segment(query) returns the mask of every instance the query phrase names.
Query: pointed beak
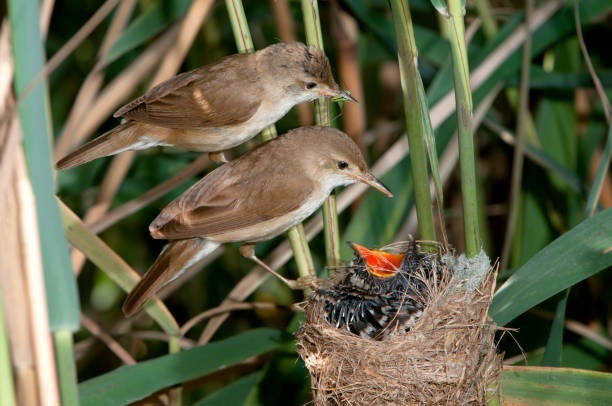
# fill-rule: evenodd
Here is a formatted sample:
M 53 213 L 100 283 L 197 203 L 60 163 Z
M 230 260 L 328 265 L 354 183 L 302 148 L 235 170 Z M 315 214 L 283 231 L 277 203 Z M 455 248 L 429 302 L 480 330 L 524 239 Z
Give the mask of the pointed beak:
M 359 103 L 357 99 L 356 99 L 347 92 L 349 91 L 344 90 L 340 90 L 336 95 L 336 97 L 338 97 L 348 101 L 353 102 L 358 104 Z
M 354 252 L 362 258 L 364 258 L 364 259 L 369 256 L 372 255 L 372 251 L 366 247 L 356 243 L 348 241 L 347 244 L 352 248 Z
M 389 197 L 393 197 L 392 192 L 370 172 L 367 172 L 363 175 L 349 175 L 357 180 L 370 186 L 374 188 Z

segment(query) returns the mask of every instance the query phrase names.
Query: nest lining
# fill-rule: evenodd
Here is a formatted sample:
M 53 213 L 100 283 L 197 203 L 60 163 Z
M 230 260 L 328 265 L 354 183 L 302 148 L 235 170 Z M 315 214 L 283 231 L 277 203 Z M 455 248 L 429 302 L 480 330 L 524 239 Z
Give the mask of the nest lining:
M 307 305 L 305 322 L 297 333 L 297 348 L 311 375 L 314 404 L 319 405 L 340 405 L 483 404 L 498 391 L 497 384 L 501 368 L 501 357 L 497 354 L 494 338 L 496 326 L 487 316 L 495 281 L 495 273 L 491 269 L 473 290 L 473 281 L 455 277 L 447 253 L 444 261 L 440 255 L 423 256 L 420 265 L 413 271 L 422 284 L 420 291 L 424 309 L 406 333 L 391 322 L 386 327 L 385 334 L 378 340 L 362 337 L 331 325 L 327 320 L 321 302 L 311 299 Z M 332 288 L 342 276 L 337 276 L 325 282 L 326 288 Z M 428 269 L 438 269 L 433 273 L 424 271 Z M 352 272 L 350 268 L 339 272 Z

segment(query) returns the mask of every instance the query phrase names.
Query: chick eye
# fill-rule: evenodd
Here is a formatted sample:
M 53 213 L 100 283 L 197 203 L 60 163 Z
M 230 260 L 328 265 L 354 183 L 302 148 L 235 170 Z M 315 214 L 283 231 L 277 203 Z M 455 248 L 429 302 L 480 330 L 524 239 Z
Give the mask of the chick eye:
M 338 164 L 338 168 L 342 170 L 348 168 L 348 166 L 349 166 L 347 162 L 343 161 L 339 161 Z
M 312 89 L 316 87 L 317 85 L 317 84 L 313 82 L 309 82 L 306 84 L 306 88 L 308 89 Z

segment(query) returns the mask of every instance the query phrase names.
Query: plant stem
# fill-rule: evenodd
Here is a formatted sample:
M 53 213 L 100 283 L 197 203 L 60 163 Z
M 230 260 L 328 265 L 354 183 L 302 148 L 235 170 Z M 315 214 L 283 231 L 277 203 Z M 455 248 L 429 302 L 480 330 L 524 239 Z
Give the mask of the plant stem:
M 170 405 L 175 406 L 180 406 L 182 403 L 182 386 L 177 387 L 172 389 L 169 394 L 170 400 Z M 169 353 L 171 354 L 176 353 L 181 351 L 180 338 L 178 335 L 169 335 Z
M 62 405 L 68 405 L 70 406 L 79 404 L 76 373 L 73 357 L 73 348 L 72 335 L 70 331 L 66 329 L 59 329 L 54 334 L 54 338 L 56 353 L 58 373 L 60 382 L 60 392 Z
M 15 398 L 13 376 L 9 346 L 8 332 L 6 328 L 4 313 L 3 299 L 0 295 L 0 404 L 3 405 L 10 406 L 15 405 Z
M 235 39 L 238 49 L 241 53 L 249 52 L 253 52 L 254 48 L 246 17 L 244 12 L 244 8 L 241 0 L 226 0 L 226 4 Z M 288 231 L 288 237 L 294 252 L 299 274 L 302 276 L 315 274 L 312 258 L 304 232 L 302 223 Z M 271 125 L 262 132 L 261 137 L 262 141 L 266 141 L 276 137 L 277 134 L 275 126 Z M 301 261 L 297 260 L 298 257 L 304 259 Z
M 472 130 L 472 100 L 470 88 L 469 71 L 464 29 L 463 14 L 460 0 L 448 0 L 448 10 L 450 17 L 447 21 L 453 66 L 453 72 L 459 141 L 460 166 L 466 254 L 470 258 L 476 256 L 481 250 L 478 221 L 476 176 L 475 167 L 474 140 Z
M 518 112 L 516 141 L 513 158 L 510 198 L 506 231 L 502 249 L 501 264 L 501 269 L 505 270 L 509 260 L 518 211 L 522 179 L 525 144 L 526 120 L 528 111 L 529 97 L 529 85 L 532 35 L 528 31 L 523 50 L 520 89 L 519 112 Z M 525 24 L 528 28 L 530 24 L 533 7 L 532 0 L 527 0 L 527 8 Z
M 323 207 L 325 244 L 326 250 L 327 265 L 332 269 L 339 264 L 340 253 L 339 230 L 335 193 L 331 193 Z M 321 26 L 317 0 L 302 0 L 301 2 L 307 43 L 324 50 Z M 321 97 L 315 101 L 315 120 L 318 125 L 326 126 L 330 126 L 329 111 L 329 104 L 327 98 Z
M 420 236 L 422 240 L 431 241 L 436 241 L 434 217 L 432 211 L 433 207 L 429 190 L 429 180 L 426 157 L 425 140 L 427 131 L 434 134 L 428 119 L 429 113 L 428 108 L 419 94 L 424 92 L 423 86 L 418 69 L 418 51 L 416 46 L 408 1 L 392 0 L 391 5 L 398 47 L 398 55 L 408 139 L 410 151 L 411 168 L 413 173 L 415 200 Z

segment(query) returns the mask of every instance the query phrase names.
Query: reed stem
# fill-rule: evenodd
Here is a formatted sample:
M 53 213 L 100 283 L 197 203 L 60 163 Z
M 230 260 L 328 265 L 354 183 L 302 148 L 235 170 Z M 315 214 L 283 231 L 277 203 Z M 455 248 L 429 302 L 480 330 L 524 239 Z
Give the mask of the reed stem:
M 436 241 L 435 224 L 432 209 L 433 207 L 429 189 L 429 181 L 425 143 L 425 138 L 428 131 L 433 134 L 429 117 L 428 107 L 420 94 L 424 94 L 423 84 L 418 69 L 418 52 L 415 41 L 408 1 L 398 0 L 391 0 L 391 6 L 398 47 L 398 54 L 408 141 L 409 142 L 411 167 L 413 174 L 415 201 L 419 229 L 421 239 L 425 241 Z
M 243 5 L 241 0 L 226 0 L 226 5 L 230 19 L 234 36 L 238 49 L 242 53 L 249 52 L 253 52 L 254 48 Z M 302 224 L 301 224 L 289 230 L 288 235 L 296 260 L 299 275 L 303 276 L 315 274 L 312 258 L 304 232 Z M 271 125 L 264 130 L 261 135 L 262 142 L 275 138 L 277 134 L 275 126 Z
M 73 359 L 73 346 L 72 335 L 70 331 L 66 329 L 60 329 L 54 333 L 54 340 L 56 352 L 58 374 L 60 378 L 59 382 L 60 392 L 62 405 L 66 405 L 70 406 L 79 404 L 76 373 L 75 365 Z
M 335 193 L 332 193 L 323 206 L 324 228 L 324 236 L 326 251 L 327 266 L 333 269 L 339 264 L 340 253 L 339 228 Z M 307 44 L 318 48 L 324 50 L 321 25 L 317 0 L 302 0 L 301 3 Z M 315 118 L 316 124 L 323 126 L 330 126 L 329 109 L 329 103 L 326 98 L 322 97 L 315 101 Z
M 477 206 L 478 202 L 476 181 L 474 142 L 472 127 L 472 100 L 470 86 L 469 73 L 462 7 L 461 0 L 448 0 L 448 9 L 449 17 L 445 19 L 448 29 L 452 60 L 459 141 L 460 171 L 462 194 L 464 229 L 466 252 L 468 258 L 474 257 L 481 251 L 481 244 L 479 235 L 478 214 Z

